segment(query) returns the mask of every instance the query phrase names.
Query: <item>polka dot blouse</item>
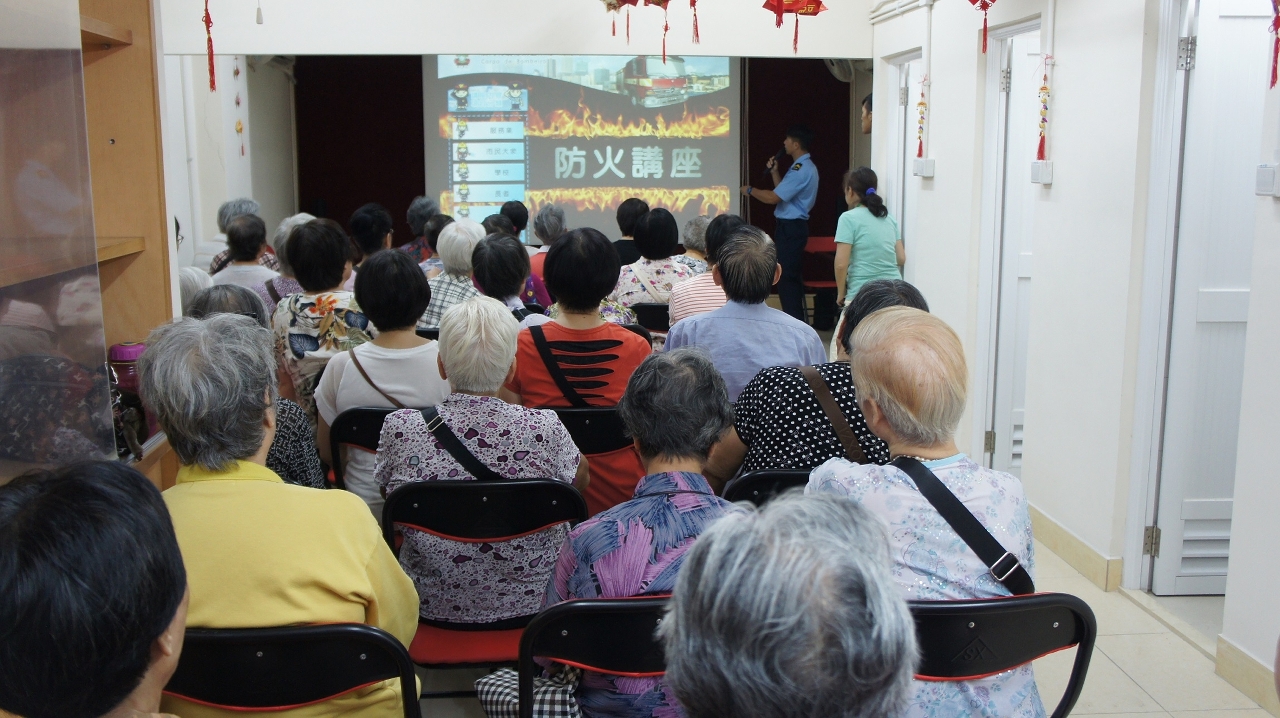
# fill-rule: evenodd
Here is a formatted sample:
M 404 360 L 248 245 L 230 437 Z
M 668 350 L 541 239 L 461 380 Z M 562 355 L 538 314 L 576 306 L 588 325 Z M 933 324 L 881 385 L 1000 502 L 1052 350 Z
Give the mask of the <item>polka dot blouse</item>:
M 741 393 L 735 408 L 737 434 L 749 449 L 742 466 L 742 472 L 766 469 L 813 469 L 830 459 L 846 455 L 835 431 L 809 385 L 796 367 L 772 367 L 761 370 Z M 859 408 L 848 362 L 818 364 L 818 369 L 853 430 L 858 442 L 869 461 L 882 465 L 889 460 L 888 446 L 869 431 Z

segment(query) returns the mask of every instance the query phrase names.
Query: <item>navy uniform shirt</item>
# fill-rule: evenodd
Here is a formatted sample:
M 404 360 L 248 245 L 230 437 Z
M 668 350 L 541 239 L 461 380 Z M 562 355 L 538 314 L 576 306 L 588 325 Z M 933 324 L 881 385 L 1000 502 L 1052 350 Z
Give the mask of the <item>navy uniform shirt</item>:
M 795 160 L 790 169 L 773 191 L 781 201 L 776 205 L 774 214 L 777 219 L 797 219 L 808 220 L 809 212 L 815 204 L 819 178 L 817 170 L 811 160 L 810 155 L 806 153 Z

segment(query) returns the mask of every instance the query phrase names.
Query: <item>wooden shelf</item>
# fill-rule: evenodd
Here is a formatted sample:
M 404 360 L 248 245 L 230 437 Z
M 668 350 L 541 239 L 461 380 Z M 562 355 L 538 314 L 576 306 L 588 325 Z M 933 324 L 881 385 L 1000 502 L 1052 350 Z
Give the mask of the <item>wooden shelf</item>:
M 119 46 L 133 45 L 133 34 L 131 30 L 119 27 L 107 22 L 83 15 L 80 18 L 82 45 L 89 50 L 103 50 Z
M 141 252 L 145 249 L 145 239 L 141 237 L 98 237 L 97 242 L 97 259 L 98 263 Z

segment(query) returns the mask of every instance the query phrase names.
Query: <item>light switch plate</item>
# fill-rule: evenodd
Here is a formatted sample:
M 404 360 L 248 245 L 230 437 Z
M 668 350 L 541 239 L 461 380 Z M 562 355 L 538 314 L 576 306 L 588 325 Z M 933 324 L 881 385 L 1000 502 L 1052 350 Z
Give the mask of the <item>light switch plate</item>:
M 933 178 L 935 170 L 935 161 L 931 158 L 915 158 L 913 161 L 913 175 L 924 178 Z
M 1275 164 L 1263 164 L 1258 166 L 1256 171 L 1255 194 L 1258 196 L 1280 197 L 1280 168 Z
M 1037 184 L 1048 185 L 1052 184 L 1053 178 L 1053 168 L 1052 161 L 1046 160 L 1038 160 L 1032 162 L 1031 173 L 1031 182 Z

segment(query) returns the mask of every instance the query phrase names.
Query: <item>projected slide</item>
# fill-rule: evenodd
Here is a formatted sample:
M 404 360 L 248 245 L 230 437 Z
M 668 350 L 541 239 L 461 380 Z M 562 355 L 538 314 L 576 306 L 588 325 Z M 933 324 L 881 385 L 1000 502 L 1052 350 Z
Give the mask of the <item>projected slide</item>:
M 424 58 L 424 103 L 427 122 L 438 119 L 438 132 L 427 131 L 427 190 L 439 196 L 445 212 L 478 220 L 496 212 L 505 200 L 522 200 L 534 212 L 548 202 L 564 208 L 570 227 L 593 226 L 615 239 L 618 235 L 614 213 L 619 202 L 633 196 L 673 212 L 681 223 L 695 215 L 727 212 L 738 175 L 738 92 L 734 65 L 725 57 L 633 56 L 444 55 Z

